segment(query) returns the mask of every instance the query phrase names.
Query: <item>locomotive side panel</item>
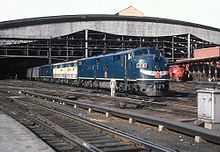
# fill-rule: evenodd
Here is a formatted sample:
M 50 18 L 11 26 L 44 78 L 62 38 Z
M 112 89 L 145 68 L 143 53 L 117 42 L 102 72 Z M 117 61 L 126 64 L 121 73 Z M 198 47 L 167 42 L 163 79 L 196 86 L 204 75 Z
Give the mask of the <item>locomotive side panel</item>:
M 26 75 L 27 79 L 30 79 L 31 81 L 32 77 L 32 69 L 34 68 L 30 68 L 28 69 L 27 70 Z
M 45 66 L 41 66 L 40 69 L 40 78 L 45 78 L 49 79 L 52 78 L 53 74 L 53 72 L 52 65 L 43 65 Z
M 102 56 L 95 58 L 84 60 L 79 60 L 79 78 L 82 79 L 95 79 L 104 80 L 108 80 L 111 78 L 116 77 L 116 78 L 121 80 L 124 79 L 124 64 L 123 55 L 119 55 L 115 56 L 113 55 L 110 55 L 106 56 Z
M 59 63 L 53 64 L 53 77 L 56 81 L 58 79 L 61 80 L 73 80 L 77 79 L 78 73 L 78 69 L 77 60 L 74 61 L 61 63 Z
M 39 71 L 40 67 L 33 67 L 32 76 L 32 77 L 34 80 L 38 80 L 40 75 L 39 76 L 40 69 Z
M 73 61 L 73 62 L 68 63 L 66 67 L 66 74 L 67 74 L 66 78 L 69 79 L 77 79 L 78 74 L 77 61 Z
M 117 78 L 117 79 L 122 81 L 124 80 L 125 70 L 124 64 L 125 64 L 124 56 L 126 55 L 123 54 L 119 54 L 121 55 L 116 55 L 110 56 L 112 57 L 108 60 L 106 60 L 108 64 L 107 63 L 109 70 L 108 69 L 109 73 L 109 78 L 113 78 L 113 77 Z
M 60 63 L 58 64 L 54 64 L 53 67 L 53 78 L 56 79 L 61 79 L 65 77 L 63 75 L 62 72 L 63 71 L 61 65 L 63 64 Z
M 97 77 L 96 72 L 97 71 L 96 66 L 96 59 L 89 59 L 87 60 L 79 60 L 78 63 L 78 75 L 79 79 L 95 79 Z

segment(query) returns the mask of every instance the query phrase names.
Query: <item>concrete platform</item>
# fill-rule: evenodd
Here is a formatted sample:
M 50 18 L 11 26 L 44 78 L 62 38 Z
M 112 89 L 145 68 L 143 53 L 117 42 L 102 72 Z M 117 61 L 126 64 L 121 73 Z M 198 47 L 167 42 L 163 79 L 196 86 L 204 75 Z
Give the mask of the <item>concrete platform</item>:
M 51 148 L 45 143 L 30 131 L 18 122 L 2 112 L 1 110 L 0 112 L 0 152 L 53 152 L 55 151 Z

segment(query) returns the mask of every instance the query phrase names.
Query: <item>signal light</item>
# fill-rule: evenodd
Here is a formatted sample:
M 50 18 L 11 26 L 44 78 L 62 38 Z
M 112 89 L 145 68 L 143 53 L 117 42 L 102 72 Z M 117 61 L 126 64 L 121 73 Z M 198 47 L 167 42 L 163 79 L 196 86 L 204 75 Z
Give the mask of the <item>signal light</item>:
M 161 74 L 157 72 L 155 75 L 155 78 L 160 78 L 161 76 Z

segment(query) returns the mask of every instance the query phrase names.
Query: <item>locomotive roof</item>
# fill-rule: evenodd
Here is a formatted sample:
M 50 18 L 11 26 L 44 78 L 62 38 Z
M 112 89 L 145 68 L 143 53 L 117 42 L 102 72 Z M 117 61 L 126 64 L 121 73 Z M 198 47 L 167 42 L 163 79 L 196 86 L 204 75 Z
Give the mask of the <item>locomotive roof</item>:
M 112 53 L 103 55 L 93 56 L 93 57 L 78 59 L 80 60 L 93 59 L 103 57 L 113 56 L 118 55 L 127 54 L 133 52 L 137 50 L 147 48 L 145 47 L 141 48 L 138 48 L 129 50 L 121 51 L 116 53 Z
M 114 53 L 111 53 L 103 55 L 94 56 L 86 58 L 84 58 L 76 60 L 65 62 L 61 62 L 53 64 L 51 65 L 55 65 L 66 64 L 75 62 L 80 61 L 91 59 L 94 59 L 104 57 L 113 56 L 117 55 L 128 54 L 134 52 L 134 51 L 142 49 L 146 49 L 148 47 L 140 47 L 142 48 L 137 48 L 129 50 L 122 51 Z M 46 66 L 45 64 L 44 66 Z

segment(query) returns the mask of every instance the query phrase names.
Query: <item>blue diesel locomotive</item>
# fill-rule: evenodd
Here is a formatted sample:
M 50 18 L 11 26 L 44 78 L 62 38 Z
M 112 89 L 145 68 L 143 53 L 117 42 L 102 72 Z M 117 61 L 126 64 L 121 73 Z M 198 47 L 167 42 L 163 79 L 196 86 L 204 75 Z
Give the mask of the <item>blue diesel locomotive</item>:
M 133 92 L 140 93 L 140 92 L 149 96 L 162 96 L 167 94 L 169 87 L 169 81 L 167 61 L 165 57 L 161 56 L 160 52 L 152 48 L 140 48 L 132 50 L 123 51 L 116 53 L 87 58 L 82 59 L 78 60 L 78 79 L 80 84 L 87 87 L 92 87 L 109 88 L 109 81 L 114 77 L 117 81 L 118 90 L 121 92 L 126 92 L 124 91 Z
M 168 94 L 169 84 L 169 79 L 167 62 L 166 58 L 161 55 L 159 51 L 152 48 L 139 48 L 135 49 L 104 55 L 80 59 L 78 60 L 66 62 L 50 65 L 40 67 L 39 80 L 46 77 L 52 80 L 52 82 L 62 82 L 74 85 L 88 87 L 93 88 L 109 88 L 109 83 L 112 78 L 115 78 L 117 82 L 118 91 L 123 92 L 130 92 L 141 93 L 150 96 L 162 96 Z M 32 77 L 28 75 L 30 75 L 29 68 L 27 72 L 27 77 Z M 32 73 L 36 73 L 34 70 Z

